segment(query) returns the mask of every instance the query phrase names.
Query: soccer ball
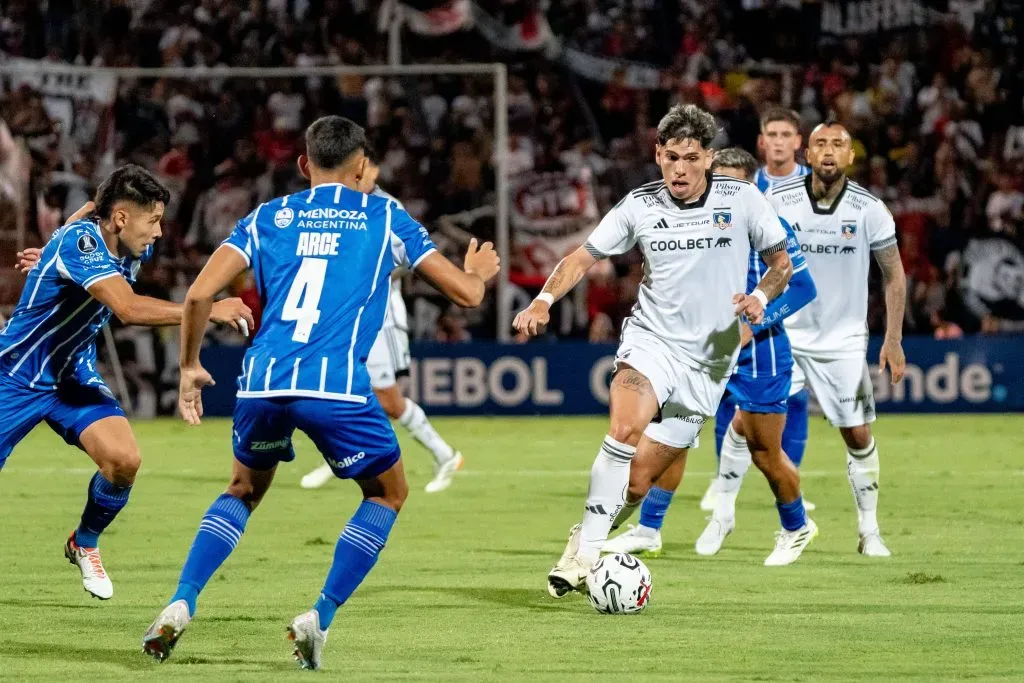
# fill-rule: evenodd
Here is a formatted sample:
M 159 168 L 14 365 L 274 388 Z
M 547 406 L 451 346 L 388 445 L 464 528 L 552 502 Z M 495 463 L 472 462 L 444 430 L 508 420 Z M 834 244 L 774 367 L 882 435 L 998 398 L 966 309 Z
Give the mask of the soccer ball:
M 622 553 L 603 556 L 597 561 L 587 576 L 586 582 L 588 601 L 598 612 L 606 614 L 633 614 L 641 612 L 649 602 L 652 586 L 652 576 L 646 565 L 633 555 Z

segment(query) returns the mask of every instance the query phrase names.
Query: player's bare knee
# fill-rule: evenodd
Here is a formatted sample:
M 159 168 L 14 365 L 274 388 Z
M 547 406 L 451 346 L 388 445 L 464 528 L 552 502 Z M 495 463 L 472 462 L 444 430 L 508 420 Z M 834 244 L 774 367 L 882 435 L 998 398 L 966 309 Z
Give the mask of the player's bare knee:
M 840 432 L 846 444 L 849 448 L 861 450 L 868 447 L 872 440 L 872 435 L 870 425 L 860 425 L 862 426 L 840 428 Z
M 639 442 L 646 425 L 637 424 L 636 421 L 629 418 L 620 418 L 613 416 L 610 423 L 608 434 L 611 438 L 621 443 L 636 446 Z
M 137 444 L 133 442 L 108 448 L 103 454 L 100 466 L 101 474 L 109 481 L 119 486 L 127 486 L 132 485 L 141 466 L 141 456 Z

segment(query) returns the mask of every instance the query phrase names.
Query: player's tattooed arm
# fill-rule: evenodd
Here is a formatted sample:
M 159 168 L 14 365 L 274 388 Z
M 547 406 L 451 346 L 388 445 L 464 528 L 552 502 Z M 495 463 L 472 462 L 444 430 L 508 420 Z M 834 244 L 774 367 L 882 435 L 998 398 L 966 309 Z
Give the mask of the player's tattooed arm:
M 882 274 L 886 307 L 886 332 L 879 360 L 879 373 L 883 372 L 888 365 L 893 385 L 898 383 L 904 376 L 906 361 L 901 343 L 907 291 L 906 278 L 898 247 L 894 244 L 872 252 Z
M 586 247 L 581 247 L 560 261 L 546 282 L 539 297 L 532 302 L 529 307 L 518 314 L 513 322 L 514 329 L 522 335 L 533 336 L 540 333 L 550 320 L 550 305 L 570 292 L 582 279 L 586 273 L 598 260 Z
M 758 325 L 762 320 L 767 303 L 782 294 L 792 275 L 793 269 L 792 262 L 785 248 L 785 243 L 781 243 L 781 248 L 763 251 L 761 255 L 769 267 L 752 294 L 737 294 L 733 297 L 733 301 L 736 306 L 736 314 L 745 316 L 750 324 Z M 763 295 L 763 301 L 758 295 L 758 289 Z
M 761 254 L 769 268 L 756 287 L 761 290 L 770 301 L 782 294 L 792 276 L 793 270 L 792 262 L 786 250 L 784 249 L 770 254 Z

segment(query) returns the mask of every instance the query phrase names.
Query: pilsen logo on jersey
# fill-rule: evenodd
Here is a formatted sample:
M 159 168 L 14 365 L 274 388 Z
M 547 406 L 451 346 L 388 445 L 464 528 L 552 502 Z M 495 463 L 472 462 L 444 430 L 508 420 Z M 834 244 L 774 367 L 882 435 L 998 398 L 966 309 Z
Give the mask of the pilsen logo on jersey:
M 732 226 L 732 213 L 729 211 L 715 211 L 713 214 L 713 224 L 720 229 L 726 229 Z
M 274 223 L 277 228 L 287 228 L 293 221 L 295 216 L 293 209 L 287 207 L 283 207 L 276 212 L 274 216 Z
M 856 223 L 844 222 L 841 227 L 841 233 L 844 238 L 848 239 L 852 239 L 856 236 L 856 232 L 857 228 Z

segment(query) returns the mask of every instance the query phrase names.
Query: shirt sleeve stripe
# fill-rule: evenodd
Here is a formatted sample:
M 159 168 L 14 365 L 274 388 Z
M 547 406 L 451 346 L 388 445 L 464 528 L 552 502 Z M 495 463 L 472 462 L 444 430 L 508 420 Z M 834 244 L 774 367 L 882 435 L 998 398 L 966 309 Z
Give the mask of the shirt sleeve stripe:
M 806 262 L 798 267 L 794 268 L 793 273 L 796 274 L 794 273 L 800 272 L 807 269 L 807 267 Z
M 759 252 L 761 256 L 766 256 L 774 254 L 784 250 L 787 248 L 787 240 L 783 239 L 777 243 Z
M 598 249 L 591 243 L 589 241 L 585 243 L 584 247 L 590 255 L 594 257 L 595 259 L 600 260 L 607 258 L 607 255 L 602 252 Z
M 897 245 L 897 239 L 894 235 L 892 237 L 870 244 L 870 248 L 872 251 L 876 251 L 887 248 L 893 246 Z
M 221 246 L 228 247 L 238 252 L 245 260 L 247 265 L 251 265 L 251 260 L 249 256 L 243 249 L 232 243 L 228 242 L 224 242 Z
M 437 252 L 436 248 L 431 248 L 423 254 L 412 263 L 410 267 L 414 269 L 427 257 L 431 254 Z
M 83 289 L 88 289 L 92 285 L 102 280 L 114 277 L 120 277 L 122 273 L 116 272 L 109 272 L 95 276 L 84 281 L 82 285 Z

